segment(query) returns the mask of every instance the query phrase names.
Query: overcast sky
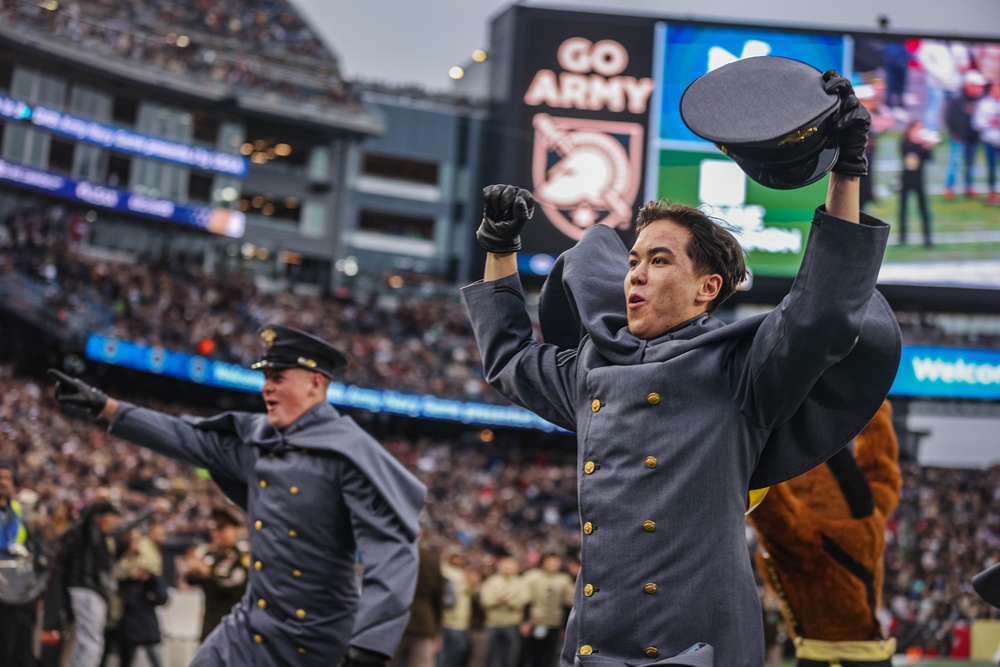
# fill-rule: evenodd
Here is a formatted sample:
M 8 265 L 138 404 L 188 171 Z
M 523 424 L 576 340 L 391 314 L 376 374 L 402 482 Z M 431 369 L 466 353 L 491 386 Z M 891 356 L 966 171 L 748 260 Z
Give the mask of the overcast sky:
M 436 91 L 449 89 L 448 68 L 467 62 L 475 48 L 487 49 L 488 26 L 490 18 L 512 3 L 508 0 L 290 0 L 302 10 L 340 58 L 346 77 L 400 83 L 418 83 Z M 879 15 L 889 16 L 892 32 L 941 33 L 959 35 L 1000 38 L 1000 0 L 614 0 L 550 0 L 522 4 L 594 11 L 613 11 L 688 18 L 810 26 L 828 26 L 875 30 Z

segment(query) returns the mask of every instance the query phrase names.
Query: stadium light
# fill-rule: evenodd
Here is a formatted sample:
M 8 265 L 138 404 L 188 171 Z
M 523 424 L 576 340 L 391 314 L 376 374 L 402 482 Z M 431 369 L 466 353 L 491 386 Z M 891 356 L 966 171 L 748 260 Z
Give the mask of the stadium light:
M 454 80 L 458 80 L 464 77 L 464 69 L 458 66 L 454 66 L 449 69 L 449 77 Z

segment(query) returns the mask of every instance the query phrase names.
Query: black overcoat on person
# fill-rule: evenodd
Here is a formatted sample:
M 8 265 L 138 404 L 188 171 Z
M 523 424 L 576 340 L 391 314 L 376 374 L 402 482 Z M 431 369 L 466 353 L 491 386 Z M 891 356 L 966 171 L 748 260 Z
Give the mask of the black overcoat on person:
M 160 576 L 150 575 L 146 580 L 131 578 L 119 581 L 119 591 L 123 604 L 123 615 L 119 625 L 119 630 L 125 642 L 138 645 L 154 645 L 161 642 L 161 633 L 156 608 L 166 603 L 168 598 L 165 582 Z

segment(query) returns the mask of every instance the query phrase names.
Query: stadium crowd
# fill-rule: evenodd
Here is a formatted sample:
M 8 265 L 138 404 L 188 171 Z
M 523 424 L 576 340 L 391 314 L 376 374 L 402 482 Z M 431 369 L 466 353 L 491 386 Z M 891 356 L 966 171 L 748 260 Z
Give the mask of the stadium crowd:
M 50 551 L 85 506 L 101 501 L 112 501 L 129 518 L 138 518 L 174 562 L 165 565 L 175 585 L 184 572 L 183 553 L 204 539 L 213 509 L 227 504 L 219 490 L 197 471 L 111 437 L 104 430 L 60 412 L 44 381 L 16 375 L 10 366 L 0 365 L 0 380 L 6 389 L 0 397 L 0 457 L 17 459 L 19 498 L 29 511 L 31 529 Z M 383 436 L 386 448 L 420 478 L 429 488 L 423 542 L 441 556 L 460 554 L 465 567 L 479 573 L 478 580 L 493 573 L 504 556 L 512 556 L 522 571 L 537 566 L 549 551 L 563 555 L 572 574 L 579 546 L 576 510 L 576 459 L 572 448 L 536 447 L 529 436 L 493 435 L 483 438 Z M 969 582 L 974 574 L 1000 559 L 1000 514 L 992 510 L 1000 500 L 1000 467 L 984 470 L 926 468 L 904 461 L 902 501 L 888 524 L 883 619 L 903 646 L 918 646 L 947 655 L 956 628 L 997 613 L 973 594 Z M 186 408 L 153 404 L 176 414 Z
M 104 323 L 99 332 L 130 340 L 246 365 L 255 360 L 260 346 L 254 332 L 265 322 L 280 322 L 312 331 L 350 353 L 355 361 L 345 374 L 346 383 L 447 397 L 496 402 L 503 400 L 484 382 L 477 350 L 465 313 L 454 294 L 404 302 L 385 294 L 350 292 L 331 297 L 258 290 L 248 275 L 233 273 L 208 277 L 200 270 L 154 262 L 126 263 L 94 259 L 74 251 L 63 242 L 62 215 L 55 209 L 36 211 L 9 219 L 0 230 L 0 280 L 17 277 L 45 291 L 48 306 L 58 312 L 61 322 L 85 314 L 89 322 Z
M 893 633 L 904 642 L 935 650 L 942 655 L 949 655 L 955 629 L 976 618 L 995 618 L 996 612 L 973 591 L 970 584 L 972 576 L 985 567 L 1000 561 L 1000 513 L 996 509 L 1000 500 L 1000 467 L 983 470 L 953 469 L 922 467 L 910 461 L 901 464 L 902 494 L 899 505 L 887 523 L 886 568 L 883 603 L 891 614 Z
M 153 0 L 124 3 L 99 0 L 92 2 L 37 2 L 33 0 L 1 0 L 0 5 L 0 24 L 21 32 L 30 31 L 42 39 L 73 43 L 87 52 L 110 57 L 226 88 L 237 94 L 274 95 L 286 101 L 360 111 L 359 96 L 340 75 L 338 63 L 290 4 L 284 0 L 261 2 L 181 1 Z
M 355 361 L 345 374 L 345 382 L 360 386 L 495 403 L 506 401 L 483 381 L 481 362 L 466 314 L 453 290 L 401 299 L 392 291 L 344 290 L 329 296 L 259 289 L 249 274 L 231 272 L 208 275 L 199 268 L 143 258 L 136 262 L 112 261 L 82 253 L 71 240 L 65 209 L 58 207 L 28 210 L 6 219 L 0 227 L 0 281 L 16 279 L 40 292 L 60 323 L 79 322 L 79 336 L 94 332 L 243 365 L 254 362 L 260 346 L 254 333 L 264 322 L 279 322 L 309 330 L 350 352 Z M 1000 342 L 1000 323 L 988 318 L 956 326 L 954 319 L 930 313 L 898 312 L 905 344 L 995 348 Z

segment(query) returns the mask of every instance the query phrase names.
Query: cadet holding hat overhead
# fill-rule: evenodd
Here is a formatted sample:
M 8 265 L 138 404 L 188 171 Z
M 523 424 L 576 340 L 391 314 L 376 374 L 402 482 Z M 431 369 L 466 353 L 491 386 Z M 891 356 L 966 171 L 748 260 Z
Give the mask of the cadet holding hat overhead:
M 637 214 L 637 240 L 629 250 L 612 228 L 598 224 L 558 260 L 542 291 L 540 321 L 545 343 L 535 341 L 516 270 L 521 230 L 532 212 L 532 194 L 513 186 L 494 185 L 484 189 L 484 218 L 476 237 L 488 253 L 484 280 L 463 289 L 488 381 L 513 401 L 577 434 L 582 563 L 561 661 L 564 667 L 622 667 L 642 664 L 735 667 L 760 667 L 765 663 L 761 612 L 744 533 L 749 491 L 787 480 L 821 463 L 847 444 L 872 418 L 887 393 L 898 365 L 900 335 L 890 308 L 874 289 L 888 234 L 887 225 L 859 212 L 859 177 L 866 172 L 864 153 L 869 120 L 846 80 L 835 73 L 788 75 L 784 64 L 752 62 L 734 79 L 717 87 L 710 72 L 711 93 L 683 113 L 709 116 L 724 108 L 726 117 L 701 129 L 729 142 L 727 153 L 749 155 L 741 164 L 750 176 L 778 187 L 796 187 L 832 171 L 825 205 L 817 209 L 802 266 L 790 293 L 774 311 L 726 325 L 711 315 L 745 276 L 744 254 L 735 237 L 700 210 L 666 202 L 650 202 Z M 759 131 L 728 127 L 728 106 L 744 109 L 743 123 Z M 769 107 L 802 108 L 786 117 Z M 820 103 L 800 105 L 800 96 Z
M 259 330 L 265 354 L 254 366 L 266 374 L 262 392 L 267 414 L 227 412 L 208 419 L 177 418 L 110 398 L 97 389 L 55 370 L 57 399 L 110 422 L 109 432 L 174 459 L 208 469 L 222 490 L 248 513 L 252 561 L 246 594 L 203 644 L 191 665 L 339 665 L 381 667 L 393 653 L 406 626 L 417 575 L 417 517 L 424 503 L 425 487 L 351 419 L 341 415 L 325 400 L 331 376 L 348 365 L 348 357 L 321 339 L 289 327 L 274 325 Z M 365 570 L 358 595 L 354 553 L 360 551 Z

